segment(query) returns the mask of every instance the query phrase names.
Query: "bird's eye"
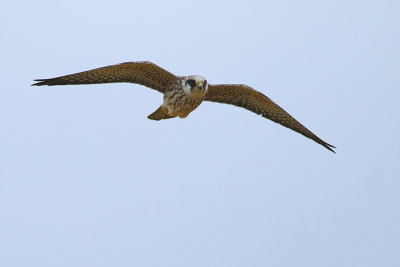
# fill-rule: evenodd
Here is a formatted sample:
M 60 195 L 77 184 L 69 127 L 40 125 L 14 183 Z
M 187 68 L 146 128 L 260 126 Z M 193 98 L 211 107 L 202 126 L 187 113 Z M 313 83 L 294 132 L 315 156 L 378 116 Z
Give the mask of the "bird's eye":
M 189 81 L 188 79 L 186 83 L 190 85 L 189 86 L 193 88 L 194 87 L 196 86 L 196 81 L 193 79 L 189 79 Z
M 203 85 L 205 88 L 207 85 L 207 80 L 204 80 Z

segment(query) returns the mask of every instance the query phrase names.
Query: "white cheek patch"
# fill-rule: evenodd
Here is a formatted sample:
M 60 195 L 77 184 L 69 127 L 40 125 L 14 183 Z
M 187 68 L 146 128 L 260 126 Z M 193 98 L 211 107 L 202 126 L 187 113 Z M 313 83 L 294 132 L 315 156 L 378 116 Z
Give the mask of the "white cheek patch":
M 191 89 L 189 85 L 185 84 L 183 85 L 183 89 L 185 93 L 185 94 L 189 95 L 191 93 Z

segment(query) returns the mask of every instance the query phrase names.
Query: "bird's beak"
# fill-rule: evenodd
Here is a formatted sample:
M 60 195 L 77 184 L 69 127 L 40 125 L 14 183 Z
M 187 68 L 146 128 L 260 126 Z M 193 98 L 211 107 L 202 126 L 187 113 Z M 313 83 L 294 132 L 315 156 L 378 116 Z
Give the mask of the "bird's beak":
M 204 85 L 203 87 L 203 82 L 202 81 L 198 81 L 196 84 L 196 87 L 199 89 L 203 89 Z

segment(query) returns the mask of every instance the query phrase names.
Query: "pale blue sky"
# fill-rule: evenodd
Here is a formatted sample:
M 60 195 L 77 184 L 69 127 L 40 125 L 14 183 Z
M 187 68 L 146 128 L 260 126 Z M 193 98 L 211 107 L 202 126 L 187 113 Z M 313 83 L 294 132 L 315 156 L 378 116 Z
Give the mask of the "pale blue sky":
M 254 266 L 400 266 L 400 140 L 400 92 L 400 5 L 397 1 L 146 1 L 8 1 L 0 4 L 1 43 L 0 120 L 0 266 Z M 338 147 L 336 155 L 300 135 L 243 109 L 214 103 L 204 103 L 187 118 L 155 122 L 145 118 L 161 104 L 162 95 L 144 87 L 132 84 L 44 87 L 30 87 L 34 78 L 48 78 L 117 63 L 137 60 L 150 60 L 178 75 L 200 74 L 211 83 L 245 83 L 266 94 L 324 140 Z

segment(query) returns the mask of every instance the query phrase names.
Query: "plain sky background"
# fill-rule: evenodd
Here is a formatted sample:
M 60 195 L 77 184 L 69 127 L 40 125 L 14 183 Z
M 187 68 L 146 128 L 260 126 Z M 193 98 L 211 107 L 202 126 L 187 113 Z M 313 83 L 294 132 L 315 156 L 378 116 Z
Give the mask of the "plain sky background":
M 1 48 L 0 103 L 0 266 L 86 266 L 400 266 L 400 107 L 400 1 L 390 1 L 189 1 L 38 1 L 3 1 L 0 5 Z M 210 83 L 245 83 L 266 94 L 321 138 L 337 147 L 336 154 L 292 131 L 245 110 L 222 104 L 204 103 L 187 118 L 155 122 L 145 118 L 161 104 L 162 95 L 143 86 L 128 84 L 44 87 L 31 87 L 34 78 L 49 78 L 112 64 L 141 60 L 149 60 L 178 75 L 200 74 L 206 77 Z

